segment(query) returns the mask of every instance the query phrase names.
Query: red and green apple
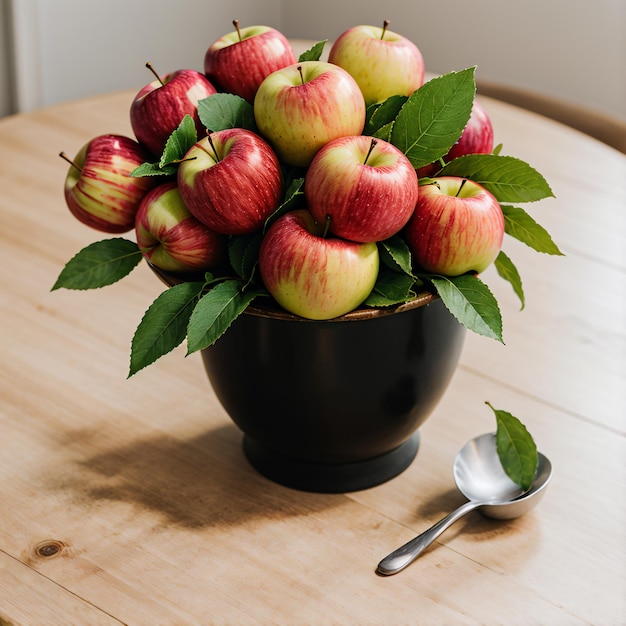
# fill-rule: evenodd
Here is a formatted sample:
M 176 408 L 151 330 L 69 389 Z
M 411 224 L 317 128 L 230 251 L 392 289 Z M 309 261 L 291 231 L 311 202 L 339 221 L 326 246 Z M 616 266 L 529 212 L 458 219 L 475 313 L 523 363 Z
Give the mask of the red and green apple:
M 306 174 L 304 189 L 307 205 L 315 220 L 322 223 L 329 219 L 329 231 L 337 236 L 357 242 L 373 242 L 385 240 L 401 230 L 412 215 L 418 196 L 418 180 L 415 170 L 406 156 L 395 146 L 383 140 L 365 136 L 350 136 L 336 139 L 326 144 L 317 152 Z
M 268 75 L 281 68 L 295 63 L 297 59 L 287 38 L 276 29 L 262 25 L 240 28 L 236 19 L 234 23 L 236 30 L 221 37 L 211 44 L 206 52 L 204 62 L 205 73 L 209 80 L 221 90 L 239 96 L 252 103 L 259 86 Z
M 281 216 L 269 228 L 262 241 L 259 256 L 259 270 L 265 286 L 276 301 L 289 312 L 308 319 L 323 320 L 335 318 L 351 311 L 359 306 L 370 294 L 378 277 L 379 261 L 378 249 L 375 243 L 356 243 L 334 237 L 325 237 L 324 224 L 317 223 L 307 209 L 296 209 Z
M 129 231 L 134 227 L 135 219 L 139 204 L 146 192 L 156 184 L 155 180 L 148 177 L 131 177 L 130 173 L 148 159 L 148 153 L 140 144 L 129 137 L 113 134 L 105 134 L 95 137 L 81 147 L 73 160 L 63 153 L 59 155 L 71 164 L 65 179 L 64 192 L 66 203 L 72 214 L 83 223 L 97 230 L 109 233 L 121 233 Z
M 229 235 L 247 234 L 259 229 L 278 206 L 282 195 L 282 174 L 277 156 L 267 142 L 254 132 L 239 128 L 230 128 L 206 135 L 189 149 L 179 167 L 177 177 L 179 189 L 184 202 L 195 217 L 201 222 L 217 232 Z
M 432 183 L 421 186 L 415 210 L 404 231 L 404 237 L 419 268 L 427 272 L 455 276 L 470 272 L 482 273 L 495 259 L 501 249 L 504 233 L 504 217 L 498 201 L 489 191 L 474 181 L 452 176 L 435 178 Z
M 175 182 L 170 181 L 159 185 L 148 192 L 140 203 L 136 218 L 135 229 L 137 243 L 144 257 L 156 267 L 169 272 L 182 272 L 212 270 L 221 266 L 227 259 L 226 237 L 213 231 L 193 217 L 184 203 Z
M 194 119 L 198 133 L 205 132 L 198 116 L 197 107 L 200 100 L 216 93 L 216 89 L 202 73 L 188 69 L 181 69 L 157 78 L 142 88 L 136 95 L 131 103 L 130 114 L 131 127 L 138 141 L 147 148 L 152 155 L 160 156 L 170 135 L 178 127 L 185 115 L 189 115 Z M 153 72 L 152 65 L 146 64 Z
M 338 137 L 361 134 L 365 121 L 365 104 L 358 86 L 350 74 L 336 65 L 320 61 L 296 63 L 273 72 L 261 83 L 254 101 L 254 115 L 260 133 L 268 139 L 282 161 L 289 165 L 304 167 L 308 166 L 316 153 L 323 145 Z
M 420 50 L 410 39 L 387 29 L 388 21 L 381 27 L 366 25 L 355 26 L 343 32 L 336 40 L 330 50 L 328 60 L 349 72 L 357 82 L 367 105 L 381 102 L 394 95 L 409 95 L 423 84 L 425 71 L 424 59 Z

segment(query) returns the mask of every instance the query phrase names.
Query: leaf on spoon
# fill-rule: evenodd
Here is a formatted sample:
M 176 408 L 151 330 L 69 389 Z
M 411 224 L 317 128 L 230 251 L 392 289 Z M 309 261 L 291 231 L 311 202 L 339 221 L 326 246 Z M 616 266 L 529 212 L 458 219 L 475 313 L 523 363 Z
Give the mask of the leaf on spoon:
M 536 445 L 531 435 L 519 419 L 505 411 L 496 409 L 487 401 L 486 403 L 493 411 L 497 420 L 496 443 L 497 452 L 505 472 L 511 479 L 525 491 L 532 487 L 538 466 L 538 457 Z

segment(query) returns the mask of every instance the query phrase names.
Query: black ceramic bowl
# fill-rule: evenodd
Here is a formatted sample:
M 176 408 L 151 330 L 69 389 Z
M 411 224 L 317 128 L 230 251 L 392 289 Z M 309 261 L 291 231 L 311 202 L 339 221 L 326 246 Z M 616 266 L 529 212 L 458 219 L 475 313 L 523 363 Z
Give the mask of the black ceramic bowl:
M 344 492 L 367 488 L 388 480 L 403 471 L 414 460 L 419 444 L 419 427 L 428 417 L 443 395 L 456 368 L 466 331 L 435 295 L 425 292 L 408 304 L 390 308 L 358 310 L 330 321 L 311 321 L 286 313 L 267 299 L 267 305 L 252 304 L 214 345 L 202 351 L 204 366 L 216 395 L 231 418 L 244 434 L 243 449 L 249 461 L 259 472 L 278 483 L 302 490 L 324 492 Z

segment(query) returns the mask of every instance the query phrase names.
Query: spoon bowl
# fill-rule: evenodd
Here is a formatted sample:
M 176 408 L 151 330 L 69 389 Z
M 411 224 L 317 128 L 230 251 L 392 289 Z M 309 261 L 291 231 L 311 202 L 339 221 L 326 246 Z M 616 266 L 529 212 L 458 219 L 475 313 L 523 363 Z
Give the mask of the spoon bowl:
M 538 452 L 538 464 L 533 484 L 529 490 L 524 491 L 506 475 L 497 452 L 495 433 L 487 433 L 471 440 L 460 450 L 454 462 L 453 471 L 455 482 L 460 492 L 471 502 L 481 502 L 480 512 L 487 517 L 504 520 L 519 517 L 535 507 L 543 497 L 551 476 L 552 468 L 550 461 L 542 454 Z
M 550 461 L 542 454 L 538 452 L 538 465 L 531 489 L 524 491 L 507 476 L 503 468 L 496 449 L 495 433 L 487 433 L 469 441 L 457 454 L 453 467 L 453 472 L 456 485 L 468 501 L 428 529 L 380 561 L 377 568 L 378 574 L 389 575 L 397 573 L 409 565 L 423 552 L 448 528 L 456 521 L 474 509 L 479 509 L 487 517 L 504 520 L 519 517 L 535 507 L 543 497 L 552 475 L 552 467 Z

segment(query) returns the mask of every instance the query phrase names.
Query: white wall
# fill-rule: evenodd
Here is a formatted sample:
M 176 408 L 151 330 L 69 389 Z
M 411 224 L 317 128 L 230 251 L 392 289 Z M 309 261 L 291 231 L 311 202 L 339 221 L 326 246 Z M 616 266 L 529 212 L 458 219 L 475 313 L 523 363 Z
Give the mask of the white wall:
M 233 29 L 232 20 L 236 18 L 244 25 L 263 23 L 280 28 L 281 0 L 12 0 L 14 24 L 18 34 L 20 77 L 17 87 L 20 110 L 25 110 L 91 95 L 124 89 L 139 89 L 154 78 L 144 66 L 150 60 L 160 74 L 186 67 L 203 71 L 204 51 L 217 38 Z
M 626 121 L 626 0 L 314 0 L 286 0 L 283 4 L 283 27 L 290 36 L 317 39 L 334 39 L 345 29 L 357 23 L 380 24 L 387 18 L 391 21 L 390 28 L 412 39 L 421 50 L 430 71 L 440 73 L 477 65 L 477 77 L 511 86 L 523 87 L 595 109 Z
M 186 66 L 201 70 L 205 51 L 213 40 L 232 29 L 232 19 L 237 18 L 244 25 L 263 23 L 276 27 L 292 38 L 335 39 L 343 30 L 358 23 L 381 24 L 384 19 L 391 19 L 391 28 L 411 38 L 422 49 L 429 71 L 440 73 L 477 64 L 479 78 L 531 89 L 590 107 L 626 121 L 626 0 L 437 0 L 175 0 L 0 0 L 12 5 L 18 36 L 19 79 L 16 92 L 20 110 L 121 89 L 140 88 L 152 78 L 143 65 L 150 59 L 161 73 Z M 1 74 L 6 58 L 0 62 L 0 86 L 6 78 Z

